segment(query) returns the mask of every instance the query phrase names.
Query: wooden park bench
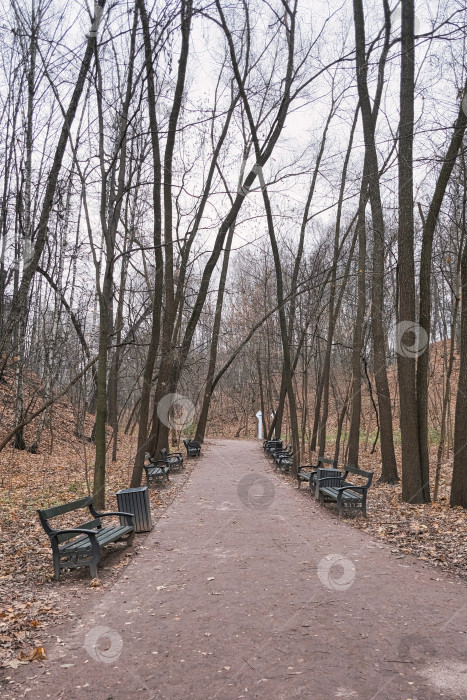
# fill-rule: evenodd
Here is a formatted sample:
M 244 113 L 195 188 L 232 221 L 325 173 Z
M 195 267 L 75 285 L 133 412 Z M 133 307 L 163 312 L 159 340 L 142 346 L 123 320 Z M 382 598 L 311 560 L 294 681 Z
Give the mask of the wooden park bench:
M 373 477 L 373 472 L 364 471 L 352 466 L 345 466 L 344 476 L 334 476 L 326 475 L 327 470 L 318 470 L 316 481 L 316 496 L 323 504 L 325 500 L 337 502 L 339 517 L 342 517 L 345 508 L 352 509 L 361 509 L 364 517 L 367 517 L 366 507 L 367 493 L 371 485 Z M 366 479 L 366 483 L 362 484 L 353 483 L 348 481 L 349 474 L 362 479 Z
M 287 445 L 285 449 L 276 449 L 272 454 L 274 460 L 277 468 L 281 470 L 288 471 L 289 468 L 293 461 L 293 452 L 292 445 Z
M 263 443 L 263 448 L 266 453 L 270 454 L 277 449 L 282 449 L 284 443 L 280 440 L 265 440 Z
M 268 456 L 273 456 L 280 451 L 284 449 L 282 441 L 270 441 L 269 445 L 266 446 L 265 451 Z
M 183 442 L 187 451 L 187 457 L 199 457 L 201 452 L 201 442 L 194 440 L 183 440 Z
M 176 452 L 168 453 L 166 448 L 162 448 L 160 452 L 160 457 L 158 461 L 162 460 L 168 465 L 169 465 L 172 470 L 184 468 L 183 460 L 183 456 L 180 452 Z
M 154 483 L 169 482 L 169 474 L 171 467 L 165 459 L 154 460 L 149 453 L 145 453 L 145 461 L 144 468 L 146 476 L 146 483 L 149 488 Z
M 55 580 L 59 580 L 61 570 L 67 568 L 77 568 L 85 566 L 89 566 L 91 577 L 97 579 L 97 565 L 101 559 L 101 549 L 108 544 L 122 539 L 126 536 L 127 545 L 131 545 L 134 539 L 135 533 L 132 513 L 118 512 L 101 513 L 96 511 L 93 506 L 93 500 L 90 496 L 82 499 L 47 509 L 37 511 L 42 525 L 50 540 L 53 554 L 54 576 Z M 53 529 L 49 523 L 50 519 L 88 507 L 93 519 L 75 527 L 63 529 Z M 126 525 L 114 525 L 103 527 L 100 519 L 108 516 L 120 516 L 120 521 L 126 520 Z
M 337 469 L 337 460 L 335 460 L 323 457 L 318 457 L 318 461 L 316 465 L 305 465 L 299 466 L 297 473 L 298 488 L 300 489 L 302 482 L 308 482 L 310 490 L 314 490 L 316 479 L 317 470 L 321 468 L 326 468 L 325 464 L 330 466 L 327 468 Z
M 281 471 L 286 472 L 290 471 L 293 464 L 293 451 L 290 451 L 285 454 L 278 456 L 276 460 L 276 467 Z

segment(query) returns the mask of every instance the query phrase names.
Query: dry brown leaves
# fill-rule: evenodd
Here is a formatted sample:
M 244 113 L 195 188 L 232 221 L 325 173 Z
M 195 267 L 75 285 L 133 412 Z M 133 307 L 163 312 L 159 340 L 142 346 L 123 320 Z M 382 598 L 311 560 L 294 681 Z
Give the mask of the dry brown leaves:
M 393 545 L 394 549 L 404 554 L 410 554 L 430 563 L 442 570 L 462 577 L 467 578 L 467 514 L 464 508 L 449 508 L 449 500 L 452 472 L 452 464 L 444 465 L 442 469 L 438 502 L 428 505 L 413 505 L 402 502 L 400 485 L 390 485 L 378 483 L 381 470 L 379 456 L 364 455 L 360 461 L 360 468 L 375 471 L 374 482 L 368 494 L 368 520 L 353 516 L 347 518 L 352 524 Z M 436 459 L 436 448 L 432 448 L 432 465 Z M 400 464 L 400 454 L 396 454 L 397 458 Z M 434 482 L 431 486 L 433 492 Z
M 60 583 L 52 582 L 53 574 L 51 550 L 49 539 L 41 527 L 36 510 L 87 496 L 93 475 L 94 446 L 86 439 L 78 439 L 74 434 L 75 419 L 68 403 L 62 400 L 55 410 L 53 423 L 41 446 L 40 454 L 34 455 L 8 447 L 0 453 L 0 666 L 14 667 L 18 664 L 41 660 L 47 654 L 43 644 L 45 628 L 53 622 L 59 622 L 73 616 L 73 597 L 79 598 L 98 595 L 100 590 L 105 590 L 127 565 L 138 550 L 139 534 L 133 547 L 127 549 L 124 544 L 111 545 L 99 568 L 101 586 L 90 586 L 88 568 L 62 572 Z M 108 453 L 106 510 L 117 510 L 116 491 L 129 485 L 135 450 L 135 437 L 119 436 L 117 462 L 111 463 L 111 449 Z M 153 522 L 162 513 L 183 484 L 196 461 L 185 461 L 187 467 L 182 473 L 173 475 L 169 486 L 149 490 Z M 4 430 L 7 420 L 6 409 L 0 415 L 0 433 Z M 28 428 L 27 437 L 29 443 L 35 431 L 35 425 Z M 92 431 L 91 417 L 86 427 L 87 436 Z M 0 395 L 0 406 L 5 404 Z
M 393 546 L 393 552 L 414 556 L 433 565 L 441 570 L 467 579 L 467 513 L 465 509 L 448 507 L 452 472 L 452 464 L 443 465 L 441 476 L 438 502 L 427 505 L 413 505 L 402 502 L 401 485 L 380 484 L 381 464 L 379 452 L 372 455 L 362 452 L 359 461 L 359 468 L 374 472 L 373 482 L 368 494 L 367 508 L 368 518 L 362 518 L 360 509 L 354 513 L 346 513 L 343 519 L 349 524 L 363 530 Z M 337 509 L 334 504 L 325 506 L 337 516 Z M 431 459 L 433 464 L 436 459 L 436 448 L 432 448 Z M 396 457 L 400 465 L 400 448 L 396 448 Z M 433 482 L 430 490 L 433 492 Z

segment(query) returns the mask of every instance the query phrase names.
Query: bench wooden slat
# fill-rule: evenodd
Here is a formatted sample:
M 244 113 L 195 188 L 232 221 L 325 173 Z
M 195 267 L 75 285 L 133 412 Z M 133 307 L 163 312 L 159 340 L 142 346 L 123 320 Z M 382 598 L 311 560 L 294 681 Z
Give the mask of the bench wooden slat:
M 323 487 L 319 490 L 324 494 L 334 498 L 337 500 L 337 497 L 339 492 L 337 488 L 329 487 Z M 345 491 L 345 500 L 351 500 L 362 501 L 362 495 L 351 491 Z
M 74 526 L 73 530 L 74 529 L 85 529 L 92 530 L 101 527 L 102 524 L 100 519 L 95 519 L 82 525 Z M 59 543 L 64 542 L 72 538 L 76 537 L 76 534 L 70 533 L 65 533 L 57 536 L 56 538 Z M 84 537 L 89 541 L 89 537 L 88 539 L 85 535 Z
M 92 502 L 92 497 L 85 497 L 85 498 L 65 504 L 64 504 L 47 509 L 41 510 L 43 517 L 48 520 L 56 517 L 73 511 L 81 508 L 88 507 Z
M 131 532 L 133 528 L 128 526 L 112 526 L 110 527 L 101 529 L 96 531 L 96 536 L 100 546 L 113 542 Z M 83 535 L 63 546 L 59 548 L 61 553 L 86 551 L 91 549 L 91 545 L 89 537 L 87 535 Z

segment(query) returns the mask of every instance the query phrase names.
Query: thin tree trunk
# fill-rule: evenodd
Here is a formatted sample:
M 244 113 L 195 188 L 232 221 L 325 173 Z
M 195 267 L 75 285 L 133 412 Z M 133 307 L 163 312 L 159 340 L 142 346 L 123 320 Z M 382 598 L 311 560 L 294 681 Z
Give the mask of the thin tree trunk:
M 3 352 L 27 300 L 31 283 L 48 237 L 48 225 L 53 206 L 58 179 L 70 131 L 84 87 L 93 56 L 97 43 L 96 37 L 106 0 L 98 0 L 95 5 L 95 14 L 90 31 L 87 36 L 86 48 L 70 101 L 69 107 L 66 111 L 59 139 L 47 181 L 44 198 L 33 249 L 24 270 L 20 285 L 12 300 L 11 308 L 0 343 L 0 354 Z
M 378 162 L 375 141 L 373 119 L 367 82 L 367 65 L 365 57 L 365 32 L 362 0 L 353 0 L 356 47 L 357 82 L 365 140 L 365 152 L 368 157 L 369 191 L 373 225 L 373 273 L 372 296 L 372 327 L 374 370 L 379 409 L 381 436 L 382 474 L 385 481 L 393 481 L 397 479 L 397 470 L 393 440 L 392 412 L 386 366 L 385 335 L 383 323 L 384 279 L 384 224 L 379 183 Z
M 348 167 L 352 149 L 355 130 L 357 123 L 359 108 L 357 108 L 352 125 L 345 157 L 342 170 L 336 218 L 330 286 L 330 294 L 328 310 L 328 325 L 326 341 L 326 347 L 322 375 L 322 383 L 323 387 L 322 400 L 322 413 L 319 425 L 319 456 L 324 456 L 326 444 L 326 433 L 329 405 L 329 390 L 332 346 L 334 334 L 334 330 L 338 312 L 335 308 L 335 303 L 337 279 L 337 269 L 339 256 L 341 224 L 343 200 L 346 184 Z
M 105 245 L 105 269 L 102 290 L 99 290 L 99 265 L 96 269 L 96 277 L 99 294 L 99 357 L 97 371 L 97 396 L 95 430 L 96 450 L 94 472 L 93 495 L 97 510 L 105 507 L 106 462 L 106 432 L 108 399 L 107 393 L 108 344 L 113 325 L 112 303 L 113 299 L 113 281 L 115 258 L 115 248 L 117 228 L 119 222 L 125 187 L 127 143 L 128 113 L 133 91 L 133 77 L 137 20 L 137 13 L 135 9 L 131 38 L 126 89 L 115 141 L 115 150 L 111 173 L 110 183 L 107 185 L 108 176 L 104 165 L 104 136 L 102 102 L 102 77 L 97 52 L 96 55 L 99 133 L 100 164 L 102 180 L 100 218 Z M 115 184 L 116 155 L 120 152 L 117 183 Z
M 362 355 L 364 334 L 363 329 L 366 304 L 366 228 L 365 213 L 368 184 L 366 171 L 364 166 L 362 184 L 360 193 L 359 212 L 357 222 L 357 227 L 359 248 L 358 254 L 357 291 L 357 309 L 353 340 L 352 359 L 351 420 L 348 445 L 348 456 L 349 464 L 358 465 L 360 444 L 361 409 L 362 403 Z
M 467 508 L 467 442 L 466 438 L 467 432 L 467 304 L 465 300 L 467 296 L 467 246 L 465 246 L 461 266 L 462 297 L 461 316 L 459 375 L 455 413 L 453 474 L 450 497 L 450 505 Z
M 208 415 L 213 389 L 213 384 L 217 355 L 219 337 L 222 315 L 222 311 L 229 264 L 230 253 L 235 227 L 236 226 L 232 225 L 227 236 L 223 261 L 219 283 L 214 320 L 211 343 L 208 369 L 202 405 L 197 425 L 195 439 L 202 443 L 204 440 Z
M 181 46 L 175 90 L 167 131 L 167 138 L 163 162 L 163 220 L 165 256 L 164 265 L 164 308 L 162 318 L 161 347 L 161 364 L 154 397 L 154 406 L 152 428 L 152 434 L 148 442 L 150 452 L 157 455 L 162 448 L 168 449 L 169 427 L 166 422 L 160 419 L 157 411 L 160 400 L 168 393 L 173 393 L 176 383 L 174 368 L 176 361 L 176 354 L 173 341 L 173 336 L 176 317 L 176 307 L 174 293 L 173 215 L 172 171 L 178 124 L 180 115 L 185 84 L 190 43 L 192 15 L 193 11 L 192 0 L 182 0 L 180 9 L 181 29 Z
M 418 358 L 416 382 L 418 398 L 418 423 L 421 464 L 421 476 L 425 498 L 429 500 L 429 462 L 428 439 L 428 404 L 429 340 L 431 328 L 431 264 L 434 233 L 436 228 L 442 203 L 464 136 L 467 125 L 467 116 L 464 111 L 462 100 L 448 148 L 436 184 L 433 196 L 423 229 L 423 234 L 420 267 L 420 305 L 419 320 L 420 326 L 424 329 L 427 340 L 427 348 Z M 467 80 L 464 86 L 464 95 L 467 95 Z

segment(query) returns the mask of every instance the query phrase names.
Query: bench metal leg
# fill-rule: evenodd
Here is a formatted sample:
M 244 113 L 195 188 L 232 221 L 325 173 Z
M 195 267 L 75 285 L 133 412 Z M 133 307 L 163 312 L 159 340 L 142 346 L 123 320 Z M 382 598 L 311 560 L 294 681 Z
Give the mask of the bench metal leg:
M 343 512 L 342 493 L 338 493 L 337 499 L 337 503 L 339 514 L 339 519 L 341 519 Z
M 54 581 L 58 581 L 60 577 L 60 561 L 59 556 L 53 555 L 54 575 Z
M 363 517 L 367 518 L 366 503 L 366 490 L 363 494 L 362 503 L 362 511 Z
M 127 544 L 127 546 L 131 546 L 133 544 L 135 537 L 135 530 L 133 530 L 128 537 L 126 542 Z

